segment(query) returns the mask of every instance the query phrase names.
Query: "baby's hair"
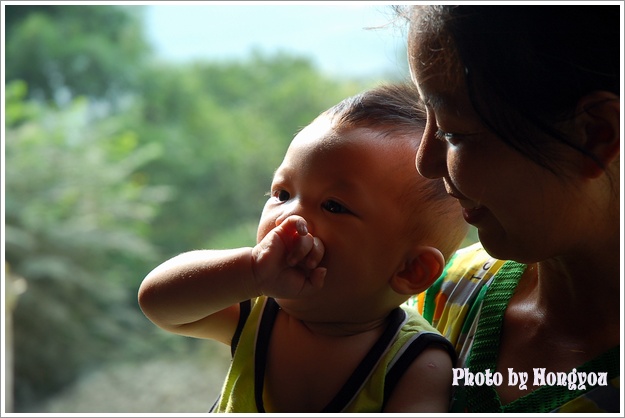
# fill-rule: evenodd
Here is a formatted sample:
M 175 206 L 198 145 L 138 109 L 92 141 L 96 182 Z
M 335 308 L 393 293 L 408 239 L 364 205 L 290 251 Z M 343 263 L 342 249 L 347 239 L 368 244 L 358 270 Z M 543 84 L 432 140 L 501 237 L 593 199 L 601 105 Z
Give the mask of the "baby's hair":
M 414 134 L 415 130 L 423 131 L 426 119 L 425 109 L 421 101 L 416 87 L 411 83 L 400 83 L 396 84 L 384 84 L 346 99 L 322 113 L 322 116 L 328 116 L 337 130 L 359 127 L 376 129 L 385 134 L 392 134 L 399 133 Z

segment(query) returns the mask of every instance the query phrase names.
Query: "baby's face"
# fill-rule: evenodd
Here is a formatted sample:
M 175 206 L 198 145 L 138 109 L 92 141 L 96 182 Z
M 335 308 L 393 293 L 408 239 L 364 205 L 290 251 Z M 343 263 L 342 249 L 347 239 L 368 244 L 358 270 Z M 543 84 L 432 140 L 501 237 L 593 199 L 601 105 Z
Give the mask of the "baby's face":
M 289 148 L 282 163 L 275 173 L 269 198 L 264 208 L 258 232 L 259 241 L 279 222 L 290 215 L 296 214 L 306 219 L 310 233 L 320 239 L 325 247 L 325 254 L 321 264 L 327 271 L 324 290 L 309 300 L 280 301 L 284 309 L 291 303 L 297 303 L 298 312 L 305 312 L 309 309 L 317 315 L 326 315 L 313 318 L 319 320 L 354 317 L 354 305 L 361 312 L 363 306 L 369 306 L 372 314 L 388 292 L 388 281 L 396 271 L 405 264 L 407 253 L 414 243 L 406 231 L 408 211 L 401 206 L 407 204 L 402 200 L 408 186 L 421 180 L 414 165 L 415 147 L 408 138 L 382 138 L 374 129 L 358 128 L 336 134 L 324 118 L 316 121 L 298 134 Z

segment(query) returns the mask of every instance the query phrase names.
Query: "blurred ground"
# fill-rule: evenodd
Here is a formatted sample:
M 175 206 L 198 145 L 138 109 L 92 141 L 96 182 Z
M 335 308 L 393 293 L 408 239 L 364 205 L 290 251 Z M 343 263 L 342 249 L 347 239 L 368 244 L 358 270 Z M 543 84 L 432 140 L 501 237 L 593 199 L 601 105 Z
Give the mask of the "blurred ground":
M 81 379 L 74 385 L 39 407 L 36 413 L 203 413 L 209 410 L 219 393 L 230 362 L 229 347 L 212 341 L 206 341 L 207 347 L 183 358 L 171 356 L 153 359 L 148 361 L 117 365 L 92 372 Z

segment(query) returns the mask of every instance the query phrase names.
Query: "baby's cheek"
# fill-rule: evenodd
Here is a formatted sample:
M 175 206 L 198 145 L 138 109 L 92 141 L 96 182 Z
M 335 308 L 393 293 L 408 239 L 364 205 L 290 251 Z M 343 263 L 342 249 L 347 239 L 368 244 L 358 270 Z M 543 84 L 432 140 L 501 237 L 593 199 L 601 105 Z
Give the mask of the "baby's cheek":
M 257 232 L 256 242 L 259 243 L 274 227 L 275 229 L 275 220 L 268 219 L 263 217 L 259 223 L 258 227 Z

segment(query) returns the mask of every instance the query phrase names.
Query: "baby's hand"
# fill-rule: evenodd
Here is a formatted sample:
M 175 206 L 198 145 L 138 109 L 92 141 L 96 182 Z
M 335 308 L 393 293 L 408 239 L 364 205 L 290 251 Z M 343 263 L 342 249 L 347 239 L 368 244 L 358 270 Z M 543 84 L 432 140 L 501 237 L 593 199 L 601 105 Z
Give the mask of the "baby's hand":
M 268 233 L 252 250 L 252 266 L 257 289 L 263 295 L 278 298 L 295 298 L 305 296 L 321 288 L 323 284 L 326 272 L 325 268 L 318 266 L 324 254 L 324 246 L 320 240 L 308 233 L 306 221 L 302 217 L 294 215 L 284 220 L 281 224 Z

